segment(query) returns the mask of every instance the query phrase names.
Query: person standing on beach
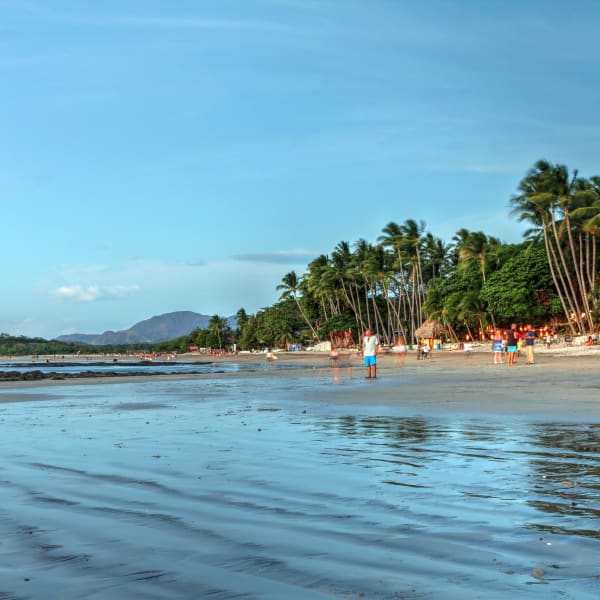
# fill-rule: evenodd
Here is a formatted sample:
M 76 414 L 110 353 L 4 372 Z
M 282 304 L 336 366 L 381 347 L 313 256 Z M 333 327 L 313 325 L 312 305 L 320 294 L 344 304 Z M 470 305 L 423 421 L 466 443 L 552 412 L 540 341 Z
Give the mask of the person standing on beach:
M 377 369 L 376 360 L 379 344 L 377 336 L 373 335 L 371 328 L 367 329 L 363 338 L 362 344 L 364 360 L 364 364 L 367 370 L 367 379 L 377 377 Z
M 527 329 L 525 335 L 525 348 L 526 352 L 527 364 L 534 364 L 534 343 L 536 335 L 531 325 L 527 325 Z
M 502 358 L 503 348 L 503 343 L 502 334 L 500 330 L 496 330 L 493 339 L 494 364 L 502 364 L 503 362 Z
M 514 366 L 516 363 L 516 359 L 518 339 L 517 325 L 513 323 L 507 333 L 507 341 L 508 363 L 509 366 Z

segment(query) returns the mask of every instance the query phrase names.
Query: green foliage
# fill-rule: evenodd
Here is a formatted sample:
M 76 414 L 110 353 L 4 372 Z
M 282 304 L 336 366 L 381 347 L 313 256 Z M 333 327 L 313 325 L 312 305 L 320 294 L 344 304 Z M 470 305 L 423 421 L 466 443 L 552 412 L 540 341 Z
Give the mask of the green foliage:
M 312 339 L 312 335 L 300 312 L 294 299 L 287 297 L 274 305 L 258 312 L 255 319 L 254 338 L 258 348 L 262 347 L 275 346 L 285 347 L 289 343 L 296 341 L 304 341 Z
M 544 248 L 540 245 L 532 245 L 523 247 L 502 265 L 500 269 L 491 275 L 482 287 L 480 295 L 483 300 L 488 303 L 488 308 L 498 320 L 500 325 L 506 326 L 512 322 L 529 323 L 536 325 L 544 324 L 561 310 L 556 294 L 553 290 L 553 283 Z
M 351 330 L 355 339 L 358 339 L 358 332 L 354 318 L 348 314 L 340 314 L 342 315 L 337 315 L 325 321 L 319 329 L 319 335 L 323 338 L 327 338 L 330 333 L 341 332 Z
M 562 165 L 539 160 L 518 185 L 518 194 L 511 199 L 512 213 L 519 221 L 531 224 L 531 245 L 506 244 L 482 231 L 458 230 L 448 245 L 427 231 L 423 222 L 407 219 L 402 223 L 388 222 L 375 244 L 363 239 L 339 242 L 329 255 L 323 253 L 308 263 L 304 276 L 292 271 L 285 274 L 277 288 L 281 295 L 278 302 L 249 316 L 243 308 L 238 310 L 236 332 L 229 330 L 224 319 L 215 314 L 206 330 L 197 330 L 184 337 L 153 345 L 156 350 L 186 352 L 190 346 L 221 348 L 235 344 L 244 350 L 318 341 L 333 332 L 352 330 L 356 340 L 359 332 L 371 326 L 385 343 L 390 343 L 400 330 L 407 340 L 414 339 L 414 332 L 426 318 L 441 319 L 453 335 L 475 333 L 489 325 L 505 326 L 514 321 L 538 324 L 561 320 L 575 332 L 572 315 L 576 315 L 579 332 L 595 330 L 600 319 L 600 280 L 597 238 L 600 233 L 600 177 L 582 179 Z M 10 338 L 4 334 L 0 339 L 0 351 L 4 354 L 41 354 L 104 351 L 132 351 L 132 346 L 95 347 L 25 338 Z M 136 349 L 150 349 L 151 345 L 137 345 Z

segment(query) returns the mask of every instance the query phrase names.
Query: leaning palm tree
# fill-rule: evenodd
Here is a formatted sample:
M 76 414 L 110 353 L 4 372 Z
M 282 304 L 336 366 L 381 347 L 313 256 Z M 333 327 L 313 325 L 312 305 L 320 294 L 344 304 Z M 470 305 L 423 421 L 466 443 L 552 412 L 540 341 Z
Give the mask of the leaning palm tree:
M 295 302 L 299 310 L 302 317 L 309 327 L 314 337 L 317 341 L 321 341 L 316 331 L 303 308 L 298 297 L 298 293 L 300 282 L 294 270 L 292 270 L 282 278 L 282 283 L 276 287 L 276 291 L 284 291 L 281 295 L 280 299 L 292 298 Z

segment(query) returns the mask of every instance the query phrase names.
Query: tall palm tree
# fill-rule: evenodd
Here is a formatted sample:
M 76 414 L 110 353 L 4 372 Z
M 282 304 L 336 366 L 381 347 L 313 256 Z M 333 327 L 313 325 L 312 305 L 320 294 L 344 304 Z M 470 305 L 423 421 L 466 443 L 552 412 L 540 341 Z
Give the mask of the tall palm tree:
M 520 221 L 529 221 L 535 226 L 541 229 L 548 262 L 556 290 L 572 333 L 576 333 L 572 320 L 574 315 L 580 333 L 585 333 L 585 328 L 581 320 L 582 311 L 573 285 L 572 276 L 568 269 L 563 249 L 563 241 L 559 231 L 557 213 L 560 209 L 559 198 L 564 182 L 564 170 L 557 174 L 552 164 L 542 160 L 537 162 L 518 186 L 519 193 L 511 198 L 512 212 Z
M 407 219 L 401 227 L 404 241 L 403 248 L 407 253 L 411 264 L 411 268 L 408 280 L 410 285 L 411 325 L 412 334 L 414 340 L 414 332 L 423 320 L 422 307 L 425 294 L 425 288 L 422 275 L 421 249 L 425 227 L 423 220 L 418 223 L 412 219 Z
M 308 271 L 305 278 L 307 289 L 311 296 L 318 300 L 323 316 L 326 321 L 329 317 L 329 310 L 332 314 L 335 309 L 333 301 L 330 295 L 330 291 L 329 287 L 325 285 L 325 280 L 324 276 L 325 270 L 329 268 L 329 260 L 326 255 L 322 254 L 308 264 Z
M 354 262 L 352 253 L 349 242 L 345 241 L 341 241 L 336 246 L 331 256 L 331 265 L 339 284 L 342 300 L 351 311 L 354 316 L 358 330 L 365 329 L 362 319 L 359 296 L 354 271 Z
M 425 236 L 423 242 L 424 271 L 428 271 L 431 282 L 444 276 L 449 265 L 450 255 L 450 246 L 446 244 L 440 239 L 428 232 Z
M 574 206 L 571 212 L 571 219 L 578 233 L 580 251 L 579 252 L 579 266 L 582 280 L 585 281 L 585 297 L 590 297 L 595 309 L 598 304 L 598 292 L 596 283 L 598 275 L 597 244 L 597 233 L 600 228 L 600 177 L 595 176 L 586 181 L 582 181 L 580 189 L 576 192 Z
M 292 298 L 295 302 L 299 310 L 302 317 L 309 327 L 314 337 L 317 341 L 321 341 L 316 331 L 303 308 L 298 297 L 298 293 L 300 282 L 295 271 L 292 270 L 282 278 L 282 283 L 276 287 L 276 291 L 282 291 L 280 299 Z
M 362 294 L 364 297 L 364 304 L 366 316 L 366 328 L 373 329 L 373 320 L 371 313 L 369 298 L 373 291 L 373 284 L 374 274 L 371 262 L 373 250 L 373 246 L 364 239 L 359 239 L 355 245 L 355 251 L 353 255 L 353 260 L 354 270 L 357 274 L 362 282 Z
M 208 325 L 209 332 L 217 338 L 220 351 L 223 347 L 223 338 L 225 334 L 225 331 L 228 327 L 227 319 L 223 317 L 217 315 L 213 315 L 210 319 Z
M 393 253 L 394 258 L 393 263 L 393 270 L 394 276 L 390 278 L 390 285 L 393 286 L 396 303 L 390 303 L 390 307 L 394 315 L 395 324 L 393 330 L 401 332 L 405 339 L 409 339 L 404 331 L 402 319 L 406 319 L 414 324 L 415 318 L 410 316 L 410 309 L 407 300 L 408 300 L 409 286 L 407 282 L 407 263 L 409 263 L 408 256 L 404 250 L 406 240 L 401 226 L 392 221 L 383 228 L 382 233 L 377 239 L 385 248 L 389 248 Z

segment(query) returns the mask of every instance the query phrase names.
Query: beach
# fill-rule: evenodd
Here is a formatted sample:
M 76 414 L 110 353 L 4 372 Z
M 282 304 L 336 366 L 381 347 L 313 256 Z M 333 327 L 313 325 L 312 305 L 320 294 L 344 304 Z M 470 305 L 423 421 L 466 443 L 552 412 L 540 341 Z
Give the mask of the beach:
M 591 348 L 538 351 L 535 365 L 492 365 L 492 352 L 434 352 L 432 358 L 418 361 L 410 353 L 403 368 L 393 354 L 380 356 L 377 380 L 365 380 L 360 361 L 342 356 L 339 371 L 331 368 L 326 354 L 282 353 L 269 365 L 262 356 L 214 357 L 215 370 L 207 373 L 84 379 L 0 382 L 0 441 L 3 455 L 0 521 L 0 598 L 536 598 L 597 598 L 600 592 L 600 567 L 595 557 L 600 549 L 600 475 L 599 354 Z

